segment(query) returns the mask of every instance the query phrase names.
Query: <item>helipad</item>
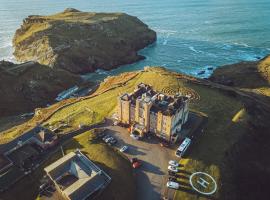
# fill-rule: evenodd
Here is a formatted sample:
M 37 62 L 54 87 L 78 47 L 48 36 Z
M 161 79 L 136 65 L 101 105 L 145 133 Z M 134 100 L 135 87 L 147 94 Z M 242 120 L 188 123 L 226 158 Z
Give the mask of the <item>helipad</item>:
M 213 177 L 208 174 L 204 172 L 196 172 L 191 175 L 189 180 L 190 182 L 190 184 L 193 189 L 201 194 L 208 195 L 214 194 L 215 193 L 217 189 L 217 185 L 216 182 Z

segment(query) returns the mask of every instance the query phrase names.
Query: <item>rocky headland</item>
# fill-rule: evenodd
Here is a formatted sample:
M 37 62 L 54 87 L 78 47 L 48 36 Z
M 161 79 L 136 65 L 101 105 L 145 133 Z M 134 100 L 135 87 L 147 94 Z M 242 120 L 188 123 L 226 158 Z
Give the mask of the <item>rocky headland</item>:
M 36 61 L 42 64 L 47 65 L 53 68 L 61 68 L 73 73 L 83 73 L 92 72 L 98 69 L 110 70 L 120 65 L 132 63 L 144 58 L 144 57 L 138 54 L 139 50 L 151 44 L 156 41 L 156 33 L 136 17 L 128 15 L 124 13 L 106 13 L 84 12 L 69 8 L 63 12 L 48 16 L 41 16 L 33 15 L 26 18 L 20 28 L 17 30 L 13 39 L 13 45 L 15 49 L 14 55 L 18 61 Z

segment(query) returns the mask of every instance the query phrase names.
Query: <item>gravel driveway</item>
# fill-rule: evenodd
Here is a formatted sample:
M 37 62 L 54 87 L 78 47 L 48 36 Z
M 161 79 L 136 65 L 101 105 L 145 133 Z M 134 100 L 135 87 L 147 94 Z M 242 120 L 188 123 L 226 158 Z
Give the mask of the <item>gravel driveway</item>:
M 154 138 L 147 138 L 138 141 L 131 138 L 129 132 L 124 128 L 117 126 L 107 126 L 107 133 L 113 136 L 119 140 L 116 147 L 120 148 L 124 145 L 127 145 L 129 148 L 125 154 L 130 158 L 135 157 L 142 161 L 142 167 L 139 169 L 135 169 L 136 180 L 137 190 L 137 200 L 160 200 L 164 196 L 168 197 L 169 199 L 173 199 L 174 194 L 174 190 L 167 189 L 166 185 L 168 177 L 168 171 L 167 169 L 169 160 L 176 160 L 177 158 L 174 154 L 175 150 L 168 148 L 160 146 L 158 139 Z

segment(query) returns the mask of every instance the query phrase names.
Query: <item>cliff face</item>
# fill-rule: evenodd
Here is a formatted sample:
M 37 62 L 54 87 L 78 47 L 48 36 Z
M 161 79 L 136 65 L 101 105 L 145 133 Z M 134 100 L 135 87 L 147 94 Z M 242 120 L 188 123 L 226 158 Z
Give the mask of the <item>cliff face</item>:
M 23 25 L 17 30 L 13 39 L 13 44 L 15 48 L 14 56 L 20 61 L 26 61 L 33 60 L 54 68 L 61 68 L 74 73 L 82 73 L 91 72 L 97 69 L 103 69 L 108 70 L 123 64 L 128 64 L 144 58 L 136 53 L 137 51 L 156 41 L 156 33 L 137 18 L 123 13 L 93 13 L 83 12 L 73 9 L 67 9 L 63 12 L 49 16 L 30 16 L 23 21 Z
M 259 99 L 269 105 L 270 105 L 270 56 L 268 56 L 259 61 L 251 62 L 243 62 L 230 65 L 223 66 L 216 69 L 209 79 L 214 82 L 235 87 L 247 92 L 251 95 L 256 99 Z M 251 123 L 255 126 L 264 129 L 270 129 L 270 124 L 268 123 L 270 119 L 270 108 L 263 107 L 252 100 L 244 97 L 243 96 L 242 100 L 247 110 L 254 118 Z
M 0 64 L 0 109 L 1 117 L 18 114 L 18 113 L 27 112 L 31 111 L 37 107 L 45 105 L 54 99 L 59 92 L 80 82 L 80 77 L 72 74 L 63 70 L 56 69 L 52 69 L 47 66 L 41 65 L 37 63 L 31 62 L 26 63 L 17 65 L 9 62 L 1 61 Z
M 243 62 L 225 66 L 217 68 L 211 76 L 210 79 L 212 81 L 223 84 L 242 88 L 251 88 L 251 89 L 263 87 L 270 87 L 270 56 L 268 56 L 263 59 L 259 61 L 251 62 Z

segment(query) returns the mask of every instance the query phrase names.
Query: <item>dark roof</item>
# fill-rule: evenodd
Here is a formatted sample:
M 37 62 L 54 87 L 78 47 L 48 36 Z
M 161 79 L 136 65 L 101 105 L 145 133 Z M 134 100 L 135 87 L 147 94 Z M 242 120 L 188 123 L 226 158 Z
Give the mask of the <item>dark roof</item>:
M 75 151 L 68 154 L 61 158 L 44 169 L 47 173 L 53 180 L 57 182 L 64 194 L 72 200 L 79 200 L 84 199 L 93 193 L 97 190 L 102 186 L 107 184 L 111 178 L 102 171 L 91 161 L 79 151 Z
M 40 154 L 37 149 L 33 147 L 33 146 L 29 144 L 26 144 L 24 145 L 7 155 L 9 159 L 11 159 L 12 160 L 14 164 L 20 165 L 20 164 L 28 159 L 33 156 L 38 156 Z
M 180 96 L 178 95 L 174 96 L 170 96 L 154 91 L 151 86 L 148 85 L 143 83 L 140 83 L 137 87 L 132 94 L 125 94 L 120 97 L 124 100 L 130 100 L 132 105 L 135 105 L 137 99 L 142 99 L 150 101 L 151 100 L 153 104 L 150 110 L 152 112 L 161 112 L 165 115 L 173 115 L 173 114 L 184 106 L 184 103 L 188 98 L 184 96 Z M 155 100 L 152 99 L 156 94 L 158 98 L 154 98 Z
M 71 185 L 78 180 L 78 179 L 79 178 L 74 175 L 70 173 L 66 172 L 58 181 L 57 179 L 57 184 L 59 185 L 62 190 L 63 190 L 69 186 Z
M 47 129 L 42 129 L 44 130 L 40 130 L 34 137 L 39 140 L 39 141 L 43 143 L 47 141 L 48 142 L 53 141 L 55 136 L 55 134 L 54 134 L 50 131 Z
M 73 200 L 80 200 L 85 198 L 89 196 L 97 190 L 101 188 L 100 187 L 106 184 L 107 180 L 107 178 L 103 175 L 97 175 L 93 177 L 92 177 L 90 181 L 86 182 L 83 186 L 79 188 L 71 194 L 69 196 L 70 199 Z

